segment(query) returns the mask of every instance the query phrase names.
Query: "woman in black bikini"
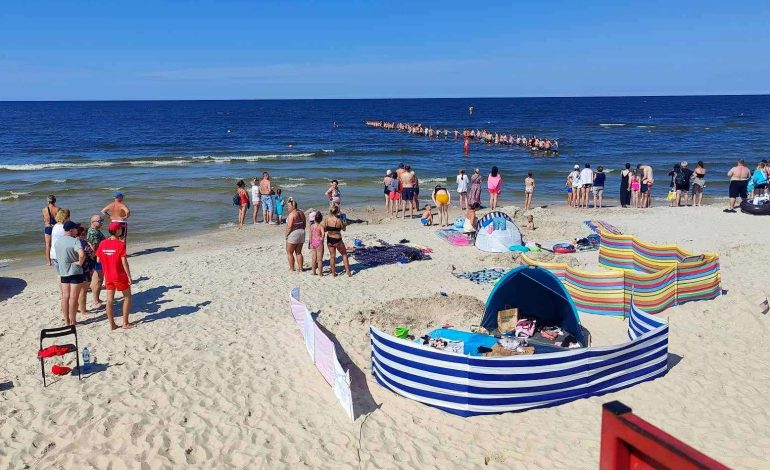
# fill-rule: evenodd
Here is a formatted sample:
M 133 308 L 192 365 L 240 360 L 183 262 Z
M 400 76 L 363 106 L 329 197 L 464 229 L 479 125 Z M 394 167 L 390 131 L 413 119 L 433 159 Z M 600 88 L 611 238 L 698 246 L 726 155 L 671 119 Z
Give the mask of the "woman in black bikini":
M 49 195 L 47 199 L 48 203 L 46 207 L 42 209 L 42 214 L 44 225 L 44 230 L 45 256 L 48 266 L 52 265 L 50 254 L 52 242 L 52 233 L 53 225 L 56 223 L 55 218 L 58 208 L 56 205 L 56 197 L 53 195 Z
M 333 204 L 330 206 L 330 214 L 324 222 L 324 231 L 326 235 L 330 256 L 330 267 L 332 276 L 336 277 L 336 252 L 338 251 L 342 257 L 345 270 L 348 276 L 352 276 L 350 268 L 347 251 L 342 239 L 341 232 L 346 228 L 344 222 L 338 217 L 340 212 L 339 207 Z

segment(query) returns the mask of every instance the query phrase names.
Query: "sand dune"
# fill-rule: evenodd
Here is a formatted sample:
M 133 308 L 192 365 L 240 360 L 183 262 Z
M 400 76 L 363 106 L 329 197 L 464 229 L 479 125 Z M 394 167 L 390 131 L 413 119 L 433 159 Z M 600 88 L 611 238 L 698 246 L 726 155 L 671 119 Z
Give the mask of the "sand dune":
M 42 267 L 1 272 L 2 276 L 23 279 L 28 284 L 13 297 L 0 301 L 1 384 L 11 382 L 0 393 L 0 468 L 258 468 L 262 467 L 405 468 L 595 468 L 599 458 L 600 404 L 617 398 L 643 417 L 726 464 L 741 468 L 770 468 L 770 412 L 764 405 L 770 380 L 770 353 L 765 342 L 770 316 L 761 315 L 758 305 L 770 291 L 764 235 L 770 228 L 770 220 L 738 214 L 723 214 L 720 207 L 579 211 L 562 208 L 535 209 L 536 232 L 526 232 L 527 239 L 558 241 L 585 234 L 581 220 L 599 217 L 650 243 L 678 243 L 692 251 L 714 251 L 721 255 L 724 296 L 712 301 L 689 303 L 669 310 L 671 369 L 665 377 L 623 391 L 547 409 L 463 419 L 395 395 L 379 386 L 370 375 L 368 324 L 389 329 L 400 322 L 428 326 L 450 321 L 462 328 L 478 321 L 489 289 L 454 277 L 450 271 L 514 265 L 512 256 L 485 254 L 473 248 L 451 247 L 415 221 L 380 221 L 375 213 L 361 210 L 357 216 L 373 223 L 352 225 L 344 237 L 395 242 L 402 238 L 434 250 L 432 260 L 360 270 L 354 277 L 322 278 L 287 272 L 282 230 L 272 227 L 225 228 L 213 234 L 174 241 L 169 248 L 130 258 L 135 276 L 135 330 L 109 332 L 102 314 L 91 314 L 78 329 L 81 345 L 91 347 L 98 364 L 79 384 L 76 378 L 55 379 L 43 390 L 35 352 L 40 328 L 61 325 L 54 273 Z M 288 291 L 297 285 L 321 324 L 337 338 L 353 379 L 356 421 L 350 422 L 309 360 L 289 313 Z M 584 315 L 582 319 L 597 344 L 610 344 L 625 340 L 625 323 L 615 319 Z M 595 267 L 597 253 L 561 257 L 578 266 Z

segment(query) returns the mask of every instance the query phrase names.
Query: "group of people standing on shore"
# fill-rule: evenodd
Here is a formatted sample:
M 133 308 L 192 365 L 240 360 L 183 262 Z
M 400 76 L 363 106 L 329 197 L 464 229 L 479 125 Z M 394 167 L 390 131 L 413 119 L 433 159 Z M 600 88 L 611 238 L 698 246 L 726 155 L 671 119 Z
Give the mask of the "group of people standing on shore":
M 460 130 L 436 129 L 422 124 L 404 123 L 376 120 L 369 120 L 364 123 L 370 127 L 381 128 L 387 130 L 397 130 L 414 135 L 419 135 L 430 138 L 442 138 L 447 139 L 451 136 L 456 140 L 463 138 L 465 153 L 469 152 L 470 142 L 474 140 L 485 144 L 504 145 L 511 146 L 515 145 L 526 148 L 532 151 L 550 154 L 555 154 L 559 152 L 559 142 L 555 139 L 545 138 L 515 134 L 511 132 L 491 132 L 484 129 L 466 129 Z
M 344 267 L 348 276 L 352 275 L 349 265 L 347 250 L 342 240 L 341 232 L 345 230 L 347 223 L 345 215 L 341 212 L 342 196 L 338 179 L 332 180 L 324 194 L 329 202 L 329 211 L 325 218 L 321 211 L 310 210 L 308 214 L 300 210 L 296 198 L 290 196 L 284 200 L 281 188 L 273 188 L 269 172 L 265 171 L 260 179 L 256 178 L 252 179 L 251 191 L 247 191 L 243 179 L 236 182 L 236 193 L 233 198 L 233 204 L 238 207 L 238 229 L 242 228 L 249 208 L 253 208 L 252 221 L 256 226 L 260 207 L 262 211 L 262 223 L 276 225 L 285 224 L 286 252 L 290 271 L 304 272 L 304 261 L 303 248 L 307 238 L 307 247 L 312 252 L 311 269 L 313 274 L 323 275 L 324 245 L 328 248 L 330 256 L 331 275 L 336 277 L 336 262 L 337 254 L 341 255 Z M 306 237 L 309 223 L 310 238 Z
M 123 193 L 115 193 L 113 201 L 103 208 L 100 213 L 91 216 L 88 229 L 71 220 L 71 210 L 58 207 L 56 197 L 50 194 L 42 213 L 46 261 L 49 266 L 55 267 L 61 299 L 61 310 L 65 325 L 76 325 L 78 312 L 82 315 L 88 314 L 87 295 L 90 287 L 92 294 L 92 309 L 97 310 L 106 306 L 99 300 L 103 282 L 107 293 L 106 313 L 111 330 L 118 328 L 113 316 L 113 304 L 116 290 L 123 294 L 123 328 L 133 327 L 129 320 L 131 305 L 131 276 L 126 251 L 126 241 L 128 219 L 132 211 L 125 205 Z M 108 227 L 109 239 L 101 232 L 105 215 L 111 219 Z
M 264 171 L 261 178 L 254 177 L 251 182 L 251 189 L 247 190 L 244 180 L 239 180 L 236 184 L 236 193 L 233 199 L 233 205 L 238 207 L 237 225 L 239 229 L 243 227 L 249 209 L 252 208 L 252 221 L 255 226 L 258 222 L 258 214 L 262 208 L 262 219 L 260 223 L 276 225 L 284 224 L 287 204 L 281 188 L 274 188 L 269 172 Z M 330 183 L 325 195 L 331 203 L 339 208 L 341 204 L 341 193 L 338 180 L 334 179 Z
M 432 212 L 433 206 L 438 210 L 439 220 L 438 226 L 449 226 L 448 215 L 448 210 L 451 205 L 451 194 L 445 185 L 439 184 L 435 185 L 431 194 L 433 205 L 429 203 L 421 208 L 419 204 L 419 181 L 410 165 L 401 164 L 394 170 L 387 170 L 383 182 L 385 200 L 384 205 L 386 214 L 397 217 L 402 213 L 402 218 L 407 218 L 407 210 L 410 218 L 415 218 L 415 210 L 424 210 L 421 219 L 425 225 L 433 225 Z M 477 167 L 469 177 L 464 169 L 460 169 L 456 178 L 458 203 L 461 210 L 476 210 L 481 208 L 481 198 L 483 179 Z M 489 208 L 497 209 L 499 195 L 503 187 L 503 179 L 498 168 L 494 166 L 488 176 L 486 182 L 489 198 Z M 531 179 L 531 187 L 534 191 L 534 179 Z

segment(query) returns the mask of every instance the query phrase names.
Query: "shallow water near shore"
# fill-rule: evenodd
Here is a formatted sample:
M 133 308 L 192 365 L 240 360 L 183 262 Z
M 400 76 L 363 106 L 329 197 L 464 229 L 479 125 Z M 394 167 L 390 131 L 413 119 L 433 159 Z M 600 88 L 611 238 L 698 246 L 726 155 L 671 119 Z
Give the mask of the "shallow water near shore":
M 0 227 L 0 265 L 37 255 L 42 249 L 40 210 L 48 193 L 57 194 L 60 206 L 72 209 L 74 220 L 84 222 L 110 201 L 113 191 L 123 191 L 132 210 L 131 231 L 134 242 L 170 238 L 177 234 L 211 230 L 234 220 L 235 212 L 231 204 L 235 181 L 270 171 L 284 195 L 297 197 L 301 207 L 324 206 L 323 194 L 330 179 L 339 178 L 345 206 L 381 205 L 384 171 L 403 162 L 411 164 L 419 176 L 425 196 L 437 182 L 452 186 L 458 169 L 480 167 L 484 176 L 492 165 L 498 165 L 506 181 L 502 201 L 520 203 L 526 173 L 533 170 L 537 182 L 536 205 L 563 201 L 565 177 L 572 165 L 588 162 L 608 168 L 607 199 L 614 204 L 623 162 L 653 164 L 657 181 L 655 197 L 663 197 L 668 188 L 666 174 L 674 162 L 704 160 L 709 172 L 706 195 L 722 196 L 726 187 L 723 175 L 737 158 L 745 158 L 750 164 L 770 154 L 770 96 L 714 96 L 708 97 L 327 100 L 124 102 L 0 102 L 0 211 L 4 223 Z M 365 118 L 417 122 L 443 129 L 474 128 L 558 138 L 561 152 L 558 156 L 541 157 L 523 148 L 472 144 L 469 157 L 462 154 L 462 143 L 451 138 L 430 139 L 363 126 Z

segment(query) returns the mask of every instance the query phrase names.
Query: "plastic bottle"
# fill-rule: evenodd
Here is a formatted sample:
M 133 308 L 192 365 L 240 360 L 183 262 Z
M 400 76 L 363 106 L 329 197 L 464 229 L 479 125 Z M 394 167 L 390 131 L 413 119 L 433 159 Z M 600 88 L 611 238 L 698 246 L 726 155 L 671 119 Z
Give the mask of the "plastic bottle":
M 87 346 L 83 348 L 82 356 L 83 362 L 83 369 L 87 371 L 88 370 L 90 366 L 91 358 L 90 352 L 88 347 Z

